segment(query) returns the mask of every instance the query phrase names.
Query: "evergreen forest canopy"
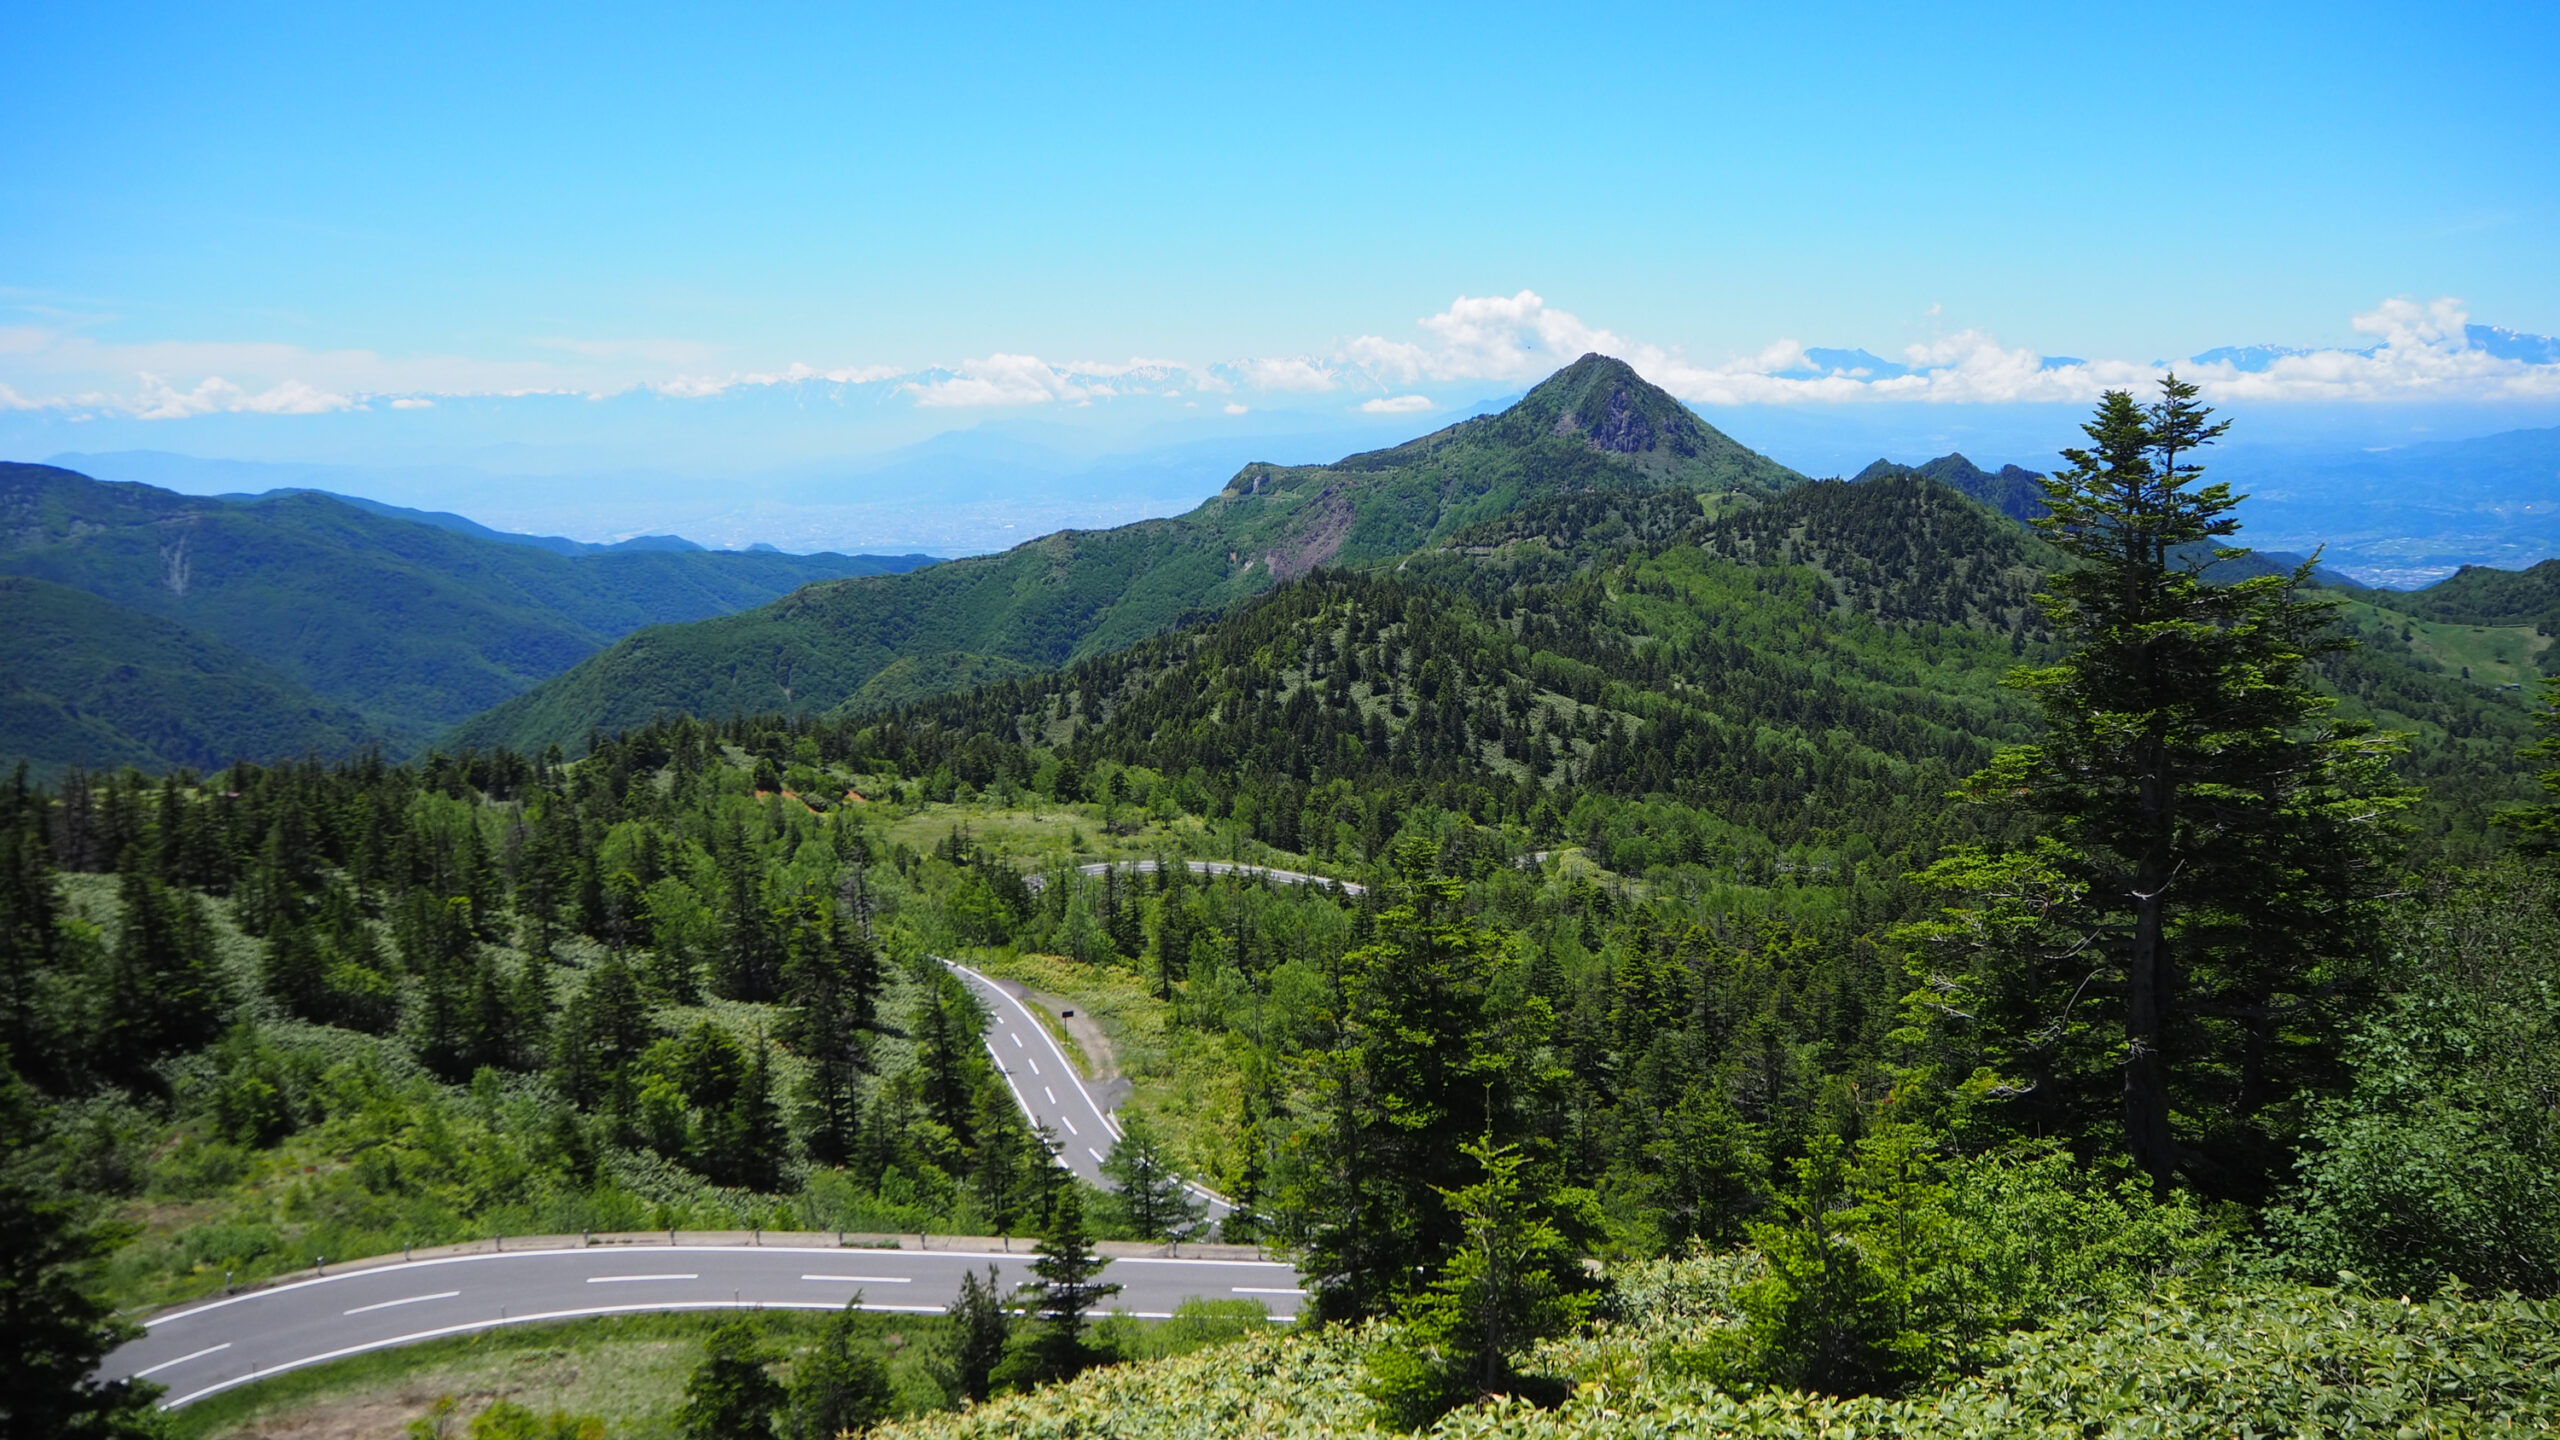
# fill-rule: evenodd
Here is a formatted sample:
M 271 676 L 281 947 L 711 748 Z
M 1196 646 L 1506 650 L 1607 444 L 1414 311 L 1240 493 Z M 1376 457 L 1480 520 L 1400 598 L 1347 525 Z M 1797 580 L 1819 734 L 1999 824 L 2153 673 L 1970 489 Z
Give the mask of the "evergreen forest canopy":
M 1031 660 L 937 662 L 978 688 L 866 707 L 844 684 L 759 712 L 645 717 L 566 745 L 17 781 L 0 794 L 0 1000 L 14 1138 L 0 1195 L 48 1245 L 61 1344 L 98 1353 L 96 1297 L 139 1308 L 306 1262 L 474 1234 L 764 1226 L 1046 1236 L 1037 1324 L 965 1295 L 935 1372 L 951 1402 L 1032 1392 L 940 1423 L 1154 1425 L 1286 1374 L 1310 1413 L 1420 1427 L 1490 1394 L 1555 1405 L 1566 1429 L 1610 1430 L 1619 1402 L 1719 1433 L 1797 1432 L 1811 1413 L 1910 1434 L 2036 1428 L 2122 1413 L 2196 1435 L 2454 1416 L 2447 1430 L 2551 1423 L 2546 1299 L 2559 1289 L 2560 697 L 2518 691 L 2542 661 L 2530 590 L 2474 579 L 2481 610 L 2337 594 L 2235 552 L 2234 497 L 2196 468 L 2220 430 L 2182 385 L 2102 405 L 2026 526 L 1920 473 L 1792 484 L 1740 467 L 1587 360 L 1507 414 L 1318 472 L 1246 472 L 1216 515 L 1273 499 L 1260 557 L 1290 554 L 1349 495 L 1331 561 L 1210 595 L 1181 629 L 1104 606 Z M 1298 1257 L 1323 1334 L 1253 1345 L 1244 1377 L 1067 1378 L 1113 1357 L 1083 1237 L 1200 1233 L 1174 1175 L 1237 1200 L 1221 1231 Z M 937 957 L 1020 979 L 1103 1017 L 1133 1088 L 1114 1192 L 1085 1192 L 1051 1162 L 984 1058 L 983 1015 Z M 704 1359 L 696 1414 L 788 1411 L 751 1342 L 731 1336 Z M 1190 872 L 1188 859 L 1254 862 L 1364 883 L 1363 893 Z M 813 611 L 921 583 L 949 567 L 798 596 Z M 1073 558 L 1158 540 L 1070 537 L 1051 578 L 1100 586 Z M 2128 1359 L 2163 1347 L 2197 1358 L 2172 1384 Z M 1022 550 L 981 568 L 1027 586 Z M 118 1392 L 65 1400 L 133 1418 Z

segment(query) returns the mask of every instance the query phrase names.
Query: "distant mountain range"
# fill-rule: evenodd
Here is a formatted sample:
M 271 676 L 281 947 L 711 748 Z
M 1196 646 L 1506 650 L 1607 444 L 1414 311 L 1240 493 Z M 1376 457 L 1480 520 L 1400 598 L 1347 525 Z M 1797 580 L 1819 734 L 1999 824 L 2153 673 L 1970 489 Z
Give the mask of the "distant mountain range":
M 1569 533 L 1673 535 L 1705 515 L 1724 518 L 1794 492 L 1806 477 L 1737 443 L 1619 362 L 1589 355 L 1505 407 L 1397 445 L 1318 465 L 1249 464 L 1188 514 L 1105 529 L 1059 531 L 1001 553 L 928 566 L 927 558 L 711 551 L 672 535 L 601 544 L 499 531 L 467 518 L 298 487 L 199 498 L 45 466 L 0 465 L 0 759 L 21 754 L 46 767 L 131 763 L 150 768 L 442 744 L 538 748 L 676 713 L 869 711 L 1033 676 L 1223 612 L 1322 566 L 1402 570 L 1517 542 L 1523 518 L 1576 516 Z M 2524 550 L 2551 524 L 2560 431 L 2525 431 L 2470 441 L 2328 456 L 2320 476 L 2265 478 L 2264 453 L 2234 446 L 2214 472 L 2253 491 L 2244 574 L 2297 563 L 2281 526 L 2370 509 L 2380 539 L 2424 555 L 2424 537 L 2378 529 L 2390 513 L 2435 513 Z M 2560 560 L 2523 569 L 2468 568 L 2433 589 L 2359 600 L 2441 627 L 2491 627 L 2471 651 L 2448 639 L 2431 652 L 2451 666 L 2560 661 Z M 2042 512 L 2035 472 L 1947 454 L 1914 465 L 1878 459 L 1847 488 L 1943 486 L 2016 523 Z M 2533 559 L 2560 552 L 2558 529 Z
M 499 543 L 525 546 L 567 556 L 621 553 L 640 551 L 701 552 L 709 548 L 675 535 L 645 535 L 610 544 L 577 541 L 563 537 L 530 535 L 493 529 L 456 513 L 413 509 L 346 494 L 302 487 L 284 487 L 253 494 L 223 494 L 212 498 L 235 504 L 252 504 L 293 495 L 317 495 L 379 515 L 426 525 Z M 912 556 L 893 558 L 929 564 L 931 557 Z M 779 548 L 767 545 L 754 548 L 769 550 Z
M 913 570 L 929 559 L 618 547 L 561 554 L 539 538 L 498 535 L 459 517 L 409 518 L 390 508 L 304 491 L 240 499 L 190 497 L 144 485 L 110 484 L 51 466 L 0 464 L 0 574 L 23 580 L 5 592 L 5 693 L 0 693 L 0 751 L 67 763 L 206 764 L 378 744 L 402 753 L 645 625 L 711 617 L 767 602 L 812 581 Z
M 1247 465 L 1214 497 L 1183 516 L 1091 532 L 1063 531 L 995 555 L 952 561 L 918 573 L 817 585 L 766 607 L 706 623 L 645 630 L 455 731 L 454 743 L 531 748 L 641 723 L 660 713 L 719 714 L 860 707 L 890 698 L 871 686 L 893 682 L 907 699 L 933 679 L 1049 667 L 1132 644 L 1196 612 L 1213 612 L 1323 565 L 1390 561 L 1471 524 L 1547 495 L 1609 489 L 1770 494 L 1804 477 L 1734 442 L 1620 361 L 1592 354 L 1563 369 L 1502 413 L 1470 419 L 1404 444 L 1316 466 Z

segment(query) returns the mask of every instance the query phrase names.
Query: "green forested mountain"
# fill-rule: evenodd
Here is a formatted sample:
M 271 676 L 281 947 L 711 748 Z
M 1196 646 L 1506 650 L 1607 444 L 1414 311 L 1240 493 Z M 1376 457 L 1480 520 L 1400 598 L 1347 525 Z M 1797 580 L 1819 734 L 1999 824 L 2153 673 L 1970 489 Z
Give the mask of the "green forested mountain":
M 1960 453 L 1952 453 L 1916 466 L 1904 465 L 1880 458 L 1853 478 L 1860 483 L 1892 475 L 1915 474 L 1949 486 L 2015 519 L 2028 522 L 2045 514 L 2045 503 L 2038 473 L 2010 463 L 1997 472 L 1986 472 Z
M 255 656 L 164 619 L 113 604 L 80 590 L 24 577 L 0 577 L 0 633 L 8 636 L 9 662 L 0 683 L 0 755 L 25 758 L 45 775 L 70 766 L 212 769 L 244 756 L 349 753 L 376 736 L 364 719 L 344 706 L 329 702 Z
M 2548 559 L 2518 572 L 2469 565 L 2424 590 L 2408 592 L 2375 592 L 2367 597 L 2380 607 L 2435 622 L 2483 627 L 2529 627 L 2545 642 L 2560 634 L 2560 559 Z M 2560 648 L 2547 643 L 2536 648 L 2544 672 L 2560 674 Z
M 374 513 L 316 493 L 285 493 L 245 503 L 186 496 L 144 485 L 103 483 L 53 466 L 0 464 L 0 571 L 64 585 L 249 653 L 316 696 L 359 713 L 370 732 L 401 751 L 567 667 L 627 632 L 648 624 L 703 618 L 762 603 L 810 581 L 872 571 L 886 562 L 873 557 L 795 556 L 776 553 L 636 552 L 565 556 Z M 107 718 L 135 734 L 163 727 L 165 718 L 139 712 Z M 116 638 L 109 629 L 83 641 L 107 654 Z M 120 755 L 80 751 L 69 758 L 106 764 Z M 141 692 L 123 692 L 120 703 L 144 704 Z
M 539 746 L 672 713 L 710 714 L 835 708 L 896 660 L 957 654 L 1042 667 L 1117 649 L 1159 631 L 1194 610 L 1215 610 L 1325 565 L 1358 566 L 1392 559 L 1545 495 L 1606 490 L 1771 493 L 1801 477 L 1720 434 L 1618 360 L 1587 355 L 1501 414 L 1475 418 L 1393 448 L 1313 467 L 1247 466 L 1217 496 L 1186 515 L 1095 532 L 1058 532 L 999 555 L 952 562 L 915 574 L 815 586 L 762 609 L 702 624 L 648 630 L 457 730 L 459 744 Z

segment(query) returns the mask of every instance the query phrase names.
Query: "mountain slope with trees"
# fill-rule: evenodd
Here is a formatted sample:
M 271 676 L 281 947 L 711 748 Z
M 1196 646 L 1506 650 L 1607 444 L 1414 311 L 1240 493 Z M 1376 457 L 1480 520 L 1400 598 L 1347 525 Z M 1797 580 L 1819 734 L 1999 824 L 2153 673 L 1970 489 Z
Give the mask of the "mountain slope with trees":
M 0 632 L 9 636 L 12 656 L 0 685 L 0 755 L 26 758 L 46 777 L 73 766 L 213 769 L 243 757 L 302 754 L 347 755 L 380 737 L 357 713 L 322 698 L 254 656 L 156 616 L 120 607 L 80 590 L 22 577 L 0 577 Z
M 1043 668 L 1130 645 L 1198 610 L 1218 610 L 1324 565 L 1357 566 L 1392 560 L 1473 523 L 1550 494 L 1610 490 L 1772 493 L 1802 478 L 1730 440 L 1619 361 L 1587 355 L 1498 415 L 1477 417 L 1399 446 L 1313 467 L 1247 466 L 1217 496 L 1186 515 L 1094 532 L 1062 531 L 997 555 L 950 562 L 917 574 L 816 586 L 765 608 L 701 624 L 649 630 L 455 731 L 456 744 L 529 746 L 576 741 L 592 728 L 621 729 L 660 715 L 833 709 L 894 661 L 959 652 Z
M 762 603 L 812 581 L 871 571 L 883 562 L 874 557 L 796 556 L 772 552 L 631 551 L 569 557 L 376 513 L 312 492 L 284 493 L 246 503 L 183 495 L 143 485 L 99 482 L 52 466 L 0 464 L 0 571 L 69 587 L 247 652 L 325 701 L 357 711 L 394 751 L 415 747 L 447 726 L 551 676 L 642 625 L 715 616 Z M 130 725 L 148 730 L 161 721 L 137 711 Z M 119 755 L 80 752 L 87 763 L 115 763 Z M 106 631 L 88 640 L 110 650 L 116 636 Z

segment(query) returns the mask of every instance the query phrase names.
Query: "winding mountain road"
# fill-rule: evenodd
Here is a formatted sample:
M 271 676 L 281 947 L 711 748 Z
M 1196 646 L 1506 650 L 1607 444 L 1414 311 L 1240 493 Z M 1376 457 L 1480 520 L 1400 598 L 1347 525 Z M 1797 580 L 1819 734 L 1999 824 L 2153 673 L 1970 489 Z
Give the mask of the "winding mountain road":
M 962 964 L 942 961 L 978 994 L 990 1017 L 984 1042 L 996 1069 L 1011 1088 L 1021 1110 L 1035 1126 L 1047 1129 L 1058 1161 L 1080 1178 L 1103 1189 L 1116 1188 L 1101 1169 L 1121 1131 L 1109 1107 L 1093 1094 L 1047 1027 L 1039 1022 L 1017 984 L 996 980 Z M 1204 1187 L 1186 1182 L 1186 1187 L 1208 1207 L 1209 1218 L 1218 1219 L 1232 1212 L 1232 1202 Z
M 1190 860 L 1183 863 L 1191 873 L 1216 876 L 1231 875 L 1267 879 L 1281 884 L 1331 886 L 1350 896 L 1364 896 L 1367 887 L 1362 883 L 1273 867 L 1217 860 Z M 1099 876 L 1114 869 L 1132 873 L 1153 874 L 1160 868 L 1154 859 L 1100 862 L 1075 867 L 1080 875 Z M 1026 886 L 1035 893 L 1045 886 L 1047 876 L 1037 873 L 1025 875 Z
M 145 1378 L 167 1387 L 169 1409 L 270 1376 L 376 1350 L 506 1326 L 638 1312 L 727 1309 L 840 1309 L 858 1295 L 864 1310 L 939 1314 L 956 1295 L 962 1274 L 993 1264 L 1003 1292 L 1028 1278 L 1029 1241 L 1015 1241 L 1010 1253 L 963 1241 L 974 1248 L 927 1250 L 786 1246 L 608 1244 L 373 1263 L 186 1307 L 148 1320 L 148 1333 L 110 1354 L 102 1374 Z M 1295 1316 L 1300 1298 L 1298 1273 L 1286 1262 L 1122 1254 L 1111 1259 L 1104 1278 L 1124 1287 L 1110 1304 L 1142 1318 L 1167 1317 L 1184 1299 L 1254 1299 L 1281 1317 Z
M 1029 1242 L 961 1241 L 962 1249 L 926 1249 L 920 1235 L 917 1248 L 612 1243 L 358 1262 L 340 1270 L 177 1309 L 146 1321 L 147 1333 L 110 1354 L 100 1373 L 147 1379 L 168 1387 L 167 1409 L 277 1374 L 371 1351 L 505 1326 L 638 1312 L 738 1308 L 839 1309 L 858 1294 L 865 1310 L 938 1314 L 956 1295 L 961 1274 L 992 1263 L 1003 1291 L 1027 1278 Z M 1052 1136 L 1058 1162 L 1089 1183 L 1110 1187 L 1101 1167 L 1120 1129 L 1016 987 L 946 960 L 989 1011 L 986 1047 L 1025 1115 Z M 1183 1299 L 1255 1298 L 1281 1318 L 1295 1317 L 1302 1291 L 1293 1265 L 1230 1253 L 1231 1258 L 1119 1254 L 1110 1259 L 1106 1278 L 1124 1287 L 1113 1304 L 1143 1319 L 1167 1316 Z M 1224 1197 L 1191 1185 L 1215 1219 L 1233 1209 Z

